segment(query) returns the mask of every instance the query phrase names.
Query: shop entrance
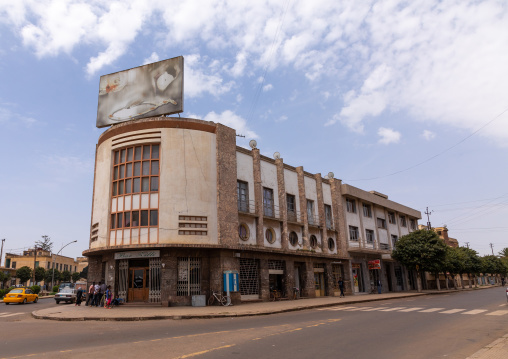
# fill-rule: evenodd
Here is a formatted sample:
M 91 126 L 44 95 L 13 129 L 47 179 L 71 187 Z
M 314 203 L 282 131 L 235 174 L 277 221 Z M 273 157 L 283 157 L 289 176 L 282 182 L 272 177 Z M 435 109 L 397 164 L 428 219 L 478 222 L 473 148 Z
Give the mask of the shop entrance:
M 352 266 L 353 286 L 355 294 L 356 293 L 365 291 L 363 283 L 362 273 L 361 268 L 361 264 L 359 263 L 353 263 Z
M 149 298 L 149 267 L 133 267 L 129 269 L 128 292 L 128 302 L 147 302 Z
M 325 295 L 324 275 L 324 273 L 322 272 L 315 272 L 314 274 L 315 288 L 315 293 L 316 297 L 326 296 Z

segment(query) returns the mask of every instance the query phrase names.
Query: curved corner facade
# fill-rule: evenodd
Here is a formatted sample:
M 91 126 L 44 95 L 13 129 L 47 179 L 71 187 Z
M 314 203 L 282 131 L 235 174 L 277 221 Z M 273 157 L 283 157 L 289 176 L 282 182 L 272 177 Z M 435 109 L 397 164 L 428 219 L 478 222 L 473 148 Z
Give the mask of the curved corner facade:
M 212 290 L 223 291 L 226 277 L 232 280 L 232 301 L 237 302 L 251 300 L 267 300 L 275 293 L 289 297 L 297 287 L 300 295 L 307 297 L 338 295 L 337 281 L 341 276 L 348 292 L 367 291 L 371 259 L 382 259 L 377 277 L 389 284 L 399 282 L 394 266 L 390 267 L 390 233 L 394 233 L 394 227 L 367 229 L 371 222 L 354 217 L 348 208 L 352 199 L 370 205 L 378 221 L 392 215 L 406 216 L 409 221 L 417 221 L 421 216 L 418 212 L 379 196 L 342 184 L 340 180 L 306 172 L 302 167 L 290 167 L 279 158 L 274 160 L 261 155 L 258 149 L 248 150 L 236 146 L 236 131 L 220 124 L 191 119 L 161 117 L 138 120 L 115 125 L 101 135 L 97 144 L 90 238 L 90 248 L 84 254 L 89 257 L 89 282 L 105 281 L 117 294 L 128 302 L 152 302 L 164 305 L 189 305 L 194 295 L 210 295 Z M 351 227 L 369 233 L 368 240 L 359 234 L 351 238 Z M 392 285 L 389 290 L 403 290 Z M 398 226 L 397 236 L 404 234 Z M 361 278 L 362 286 L 355 284 Z

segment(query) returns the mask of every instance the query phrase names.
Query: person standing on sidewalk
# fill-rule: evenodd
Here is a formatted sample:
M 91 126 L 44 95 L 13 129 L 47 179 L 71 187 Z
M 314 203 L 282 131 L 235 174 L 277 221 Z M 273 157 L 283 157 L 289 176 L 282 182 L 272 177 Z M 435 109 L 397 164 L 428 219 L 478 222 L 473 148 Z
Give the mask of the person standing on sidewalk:
M 101 282 L 97 283 L 99 284 L 95 284 L 94 289 L 94 293 L 93 298 L 92 307 L 94 306 L 98 307 L 99 305 L 101 295 L 100 290 L 100 286 Z
M 344 290 L 344 283 L 341 277 L 340 277 L 338 281 L 338 286 L 340 290 L 340 297 L 345 297 Z
M 378 279 L 377 282 L 377 286 L 378 294 L 381 294 L 382 288 L 382 284 L 380 279 Z
M 88 290 L 86 301 L 85 307 L 86 306 L 88 306 L 92 301 L 94 293 L 95 282 L 93 282 L 90 286 Z

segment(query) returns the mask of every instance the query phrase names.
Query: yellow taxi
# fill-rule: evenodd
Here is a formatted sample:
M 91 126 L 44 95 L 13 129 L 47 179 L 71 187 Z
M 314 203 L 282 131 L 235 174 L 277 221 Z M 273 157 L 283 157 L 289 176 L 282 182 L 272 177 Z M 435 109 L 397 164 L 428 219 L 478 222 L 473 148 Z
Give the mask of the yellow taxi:
M 3 301 L 6 305 L 13 303 L 20 303 L 25 304 L 29 302 L 37 303 L 38 299 L 38 295 L 32 292 L 31 288 L 13 288 L 9 293 L 4 296 Z

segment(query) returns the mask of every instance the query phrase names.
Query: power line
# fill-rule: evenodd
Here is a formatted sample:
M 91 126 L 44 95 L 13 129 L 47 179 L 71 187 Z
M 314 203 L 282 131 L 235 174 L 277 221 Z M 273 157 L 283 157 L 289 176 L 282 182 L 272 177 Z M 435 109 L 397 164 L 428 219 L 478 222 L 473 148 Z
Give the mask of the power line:
M 357 181 L 366 181 L 379 179 L 389 177 L 401 173 L 405 172 L 422 165 L 444 154 L 467 140 L 489 125 L 496 120 L 505 113 L 508 112 L 508 108 L 507 108 L 490 120 L 475 131 L 461 140 L 455 144 L 440 152 L 416 164 L 405 169 L 400 170 L 389 174 L 370 178 L 359 179 L 347 180 L 343 180 L 352 182 Z

